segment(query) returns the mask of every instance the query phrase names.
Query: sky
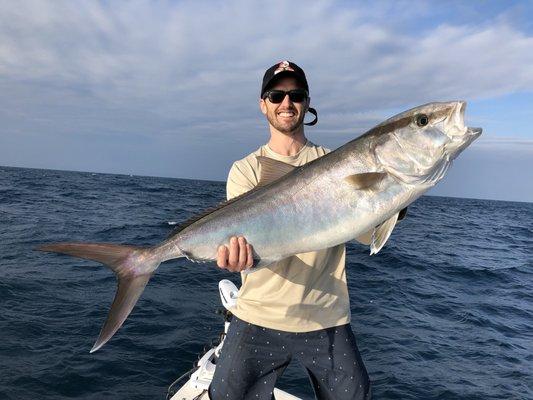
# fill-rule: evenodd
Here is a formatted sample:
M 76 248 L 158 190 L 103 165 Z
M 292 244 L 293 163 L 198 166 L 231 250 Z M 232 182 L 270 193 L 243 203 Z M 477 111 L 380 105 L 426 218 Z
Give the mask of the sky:
M 319 112 L 319 124 L 305 129 L 309 140 L 333 149 L 357 137 L 386 118 L 412 107 L 432 101 L 467 100 L 466 125 L 483 127 L 485 133 L 457 159 L 445 179 L 429 192 L 434 195 L 533 202 L 533 1 L 261 1 L 239 0 L 215 1 L 73 1 L 67 0 L 31 1 L 0 1 L 0 165 L 225 181 L 232 162 L 243 157 L 268 140 L 268 126 L 257 105 L 263 72 L 274 63 L 287 59 L 295 62 L 305 70 L 310 84 L 311 105 Z

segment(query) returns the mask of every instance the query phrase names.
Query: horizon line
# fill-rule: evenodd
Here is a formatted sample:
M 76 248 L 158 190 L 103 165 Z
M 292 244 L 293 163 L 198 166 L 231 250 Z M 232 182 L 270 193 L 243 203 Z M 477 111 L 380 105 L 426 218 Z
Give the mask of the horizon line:
M 0 165 L 0 168 L 28 169 L 37 170 L 82 173 L 91 174 L 114 175 L 124 176 L 129 177 L 152 178 L 172 179 L 181 180 L 202 181 L 220 183 L 226 183 L 226 181 L 214 180 L 210 179 L 188 178 L 172 177 L 168 176 L 146 175 L 106 172 L 87 171 L 79 170 L 71 170 L 48 168 L 26 167 L 4 165 Z M 532 204 L 533 201 L 517 200 L 509 200 L 485 198 L 468 197 L 450 196 L 424 194 L 423 196 L 431 197 L 454 198 L 458 199 L 475 200 L 497 201 L 506 202 L 510 202 Z

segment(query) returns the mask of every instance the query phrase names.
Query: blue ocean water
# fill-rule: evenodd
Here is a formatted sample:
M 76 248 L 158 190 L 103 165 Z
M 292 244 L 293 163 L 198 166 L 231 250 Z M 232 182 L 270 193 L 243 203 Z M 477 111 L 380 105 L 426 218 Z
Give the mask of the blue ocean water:
M 93 241 L 143 245 L 158 243 L 171 231 L 168 221 L 180 221 L 224 199 L 224 183 L 215 182 L 0 167 L 0 392 L 0 399 L 163 399 L 168 385 L 178 376 L 190 369 L 207 342 L 219 335 L 223 320 L 214 312 L 220 305 L 216 283 L 225 277 L 239 284 L 239 276 L 205 265 L 176 260 L 161 265 L 123 327 L 102 350 L 89 355 L 114 295 L 115 279 L 111 272 L 97 263 L 31 250 L 39 244 L 60 241 Z M 373 384 L 374 399 L 533 399 L 533 204 L 424 196 L 415 202 L 382 251 L 371 258 L 363 245 L 348 243 L 347 269 L 352 309 L 352 325 Z M 302 368 L 292 363 L 279 383 L 279 387 L 308 400 L 313 394 Z

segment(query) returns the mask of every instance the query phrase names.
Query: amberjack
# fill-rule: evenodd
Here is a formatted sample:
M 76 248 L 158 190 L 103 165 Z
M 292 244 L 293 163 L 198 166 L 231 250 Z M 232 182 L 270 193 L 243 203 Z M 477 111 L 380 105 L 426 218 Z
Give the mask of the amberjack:
M 96 243 L 60 243 L 41 245 L 39 250 L 66 254 L 103 263 L 114 271 L 118 280 L 118 288 L 109 313 L 91 352 L 98 350 L 115 334 L 130 313 L 152 275 L 162 262 L 181 257 L 197 262 L 208 262 L 216 260 L 218 246 L 228 245 L 231 236 L 244 236 L 253 247 L 254 264 L 249 273 L 292 255 L 328 248 L 357 238 L 370 246 L 370 254 L 378 253 L 388 239 L 397 221 L 400 212 L 443 178 L 453 159 L 481 134 L 481 128 L 469 128 L 464 125 L 465 101 L 430 103 L 416 107 L 390 118 L 332 152 L 301 167 L 296 167 L 265 157 L 258 157 L 261 168 L 261 178 L 257 187 L 250 191 L 203 213 L 176 228 L 167 239 L 156 245 L 144 247 Z

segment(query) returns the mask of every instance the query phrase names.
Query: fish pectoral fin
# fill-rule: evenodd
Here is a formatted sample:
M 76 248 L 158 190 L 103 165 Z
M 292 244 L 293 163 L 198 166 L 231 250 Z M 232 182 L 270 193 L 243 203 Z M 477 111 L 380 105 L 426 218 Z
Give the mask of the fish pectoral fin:
M 298 168 L 294 166 L 277 160 L 276 160 L 263 156 L 256 156 L 259 162 L 261 167 L 261 175 L 257 186 L 264 186 L 268 184 L 277 180 L 287 174 Z
M 356 189 L 361 190 L 369 189 L 379 184 L 387 175 L 387 173 L 379 172 L 369 172 L 365 173 L 361 173 L 347 176 L 343 179 L 351 185 Z
M 372 237 L 372 241 L 370 245 L 370 255 L 378 253 L 385 244 L 389 238 L 398 220 L 399 213 L 396 213 L 390 218 L 379 225 L 373 230 Z

